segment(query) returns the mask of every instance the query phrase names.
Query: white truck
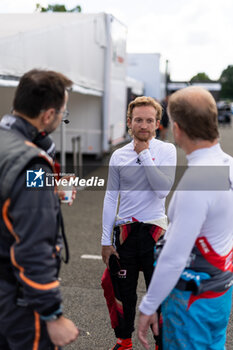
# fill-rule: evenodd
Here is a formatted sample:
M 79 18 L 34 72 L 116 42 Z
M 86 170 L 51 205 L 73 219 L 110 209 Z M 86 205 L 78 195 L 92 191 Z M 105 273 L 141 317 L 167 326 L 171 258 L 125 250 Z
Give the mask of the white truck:
M 166 69 L 166 63 L 163 57 L 158 53 L 129 53 L 127 59 L 128 63 L 127 74 L 130 77 L 138 80 L 144 83 L 144 92 L 146 96 L 150 96 L 160 101 L 166 96 L 166 83 L 165 79 Z
M 101 13 L 97 14 L 63 13 L 33 13 L 31 14 L 0 14 L 0 116 L 10 111 L 14 91 L 18 83 L 18 78 L 27 71 L 34 68 L 50 69 L 60 71 L 69 77 L 74 83 L 70 96 L 68 107 L 70 114 L 70 123 L 53 133 L 57 148 L 62 154 L 64 159 L 65 152 L 72 152 L 72 138 L 80 137 L 82 153 L 87 154 L 102 155 L 110 150 L 111 146 L 123 141 L 125 137 L 127 87 L 126 78 L 127 63 L 126 58 L 126 40 L 127 30 L 125 26 L 110 14 Z

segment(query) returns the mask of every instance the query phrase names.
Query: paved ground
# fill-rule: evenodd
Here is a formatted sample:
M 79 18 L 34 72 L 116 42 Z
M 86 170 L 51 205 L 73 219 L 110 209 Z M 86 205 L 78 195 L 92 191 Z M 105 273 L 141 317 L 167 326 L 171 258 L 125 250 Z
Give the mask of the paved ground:
M 88 260 L 80 258 L 84 254 L 93 254 L 100 255 L 101 247 L 100 247 L 102 207 L 104 195 L 103 191 L 85 191 L 79 191 L 77 199 L 72 207 L 63 206 L 64 217 L 70 248 L 71 259 L 69 265 L 63 266 L 61 275 L 62 279 L 62 289 L 64 297 L 64 301 L 65 315 L 73 320 L 81 330 L 80 338 L 73 344 L 65 348 L 69 350 L 73 349 L 77 350 L 108 350 L 114 344 L 114 337 L 113 332 L 110 327 L 107 309 L 100 284 L 101 277 L 104 270 L 104 266 L 101 260 Z M 221 128 L 221 143 L 224 150 L 233 156 L 233 128 Z M 229 327 L 227 343 L 227 350 L 233 349 L 233 315 Z M 141 277 L 138 288 L 139 301 L 146 291 Z M 184 153 L 178 149 L 178 162 L 182 165 L 186 164 Z M 135 342 L 134 349 L 137 350 L 142 349 L 134 335 Z

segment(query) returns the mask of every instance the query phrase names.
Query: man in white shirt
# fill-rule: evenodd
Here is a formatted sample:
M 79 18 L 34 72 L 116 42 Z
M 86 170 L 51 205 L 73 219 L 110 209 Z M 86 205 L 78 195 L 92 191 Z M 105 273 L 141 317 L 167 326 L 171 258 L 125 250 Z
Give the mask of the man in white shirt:
M 188 168 L 181 180 L 169 206 L 168 215 L 170 222 L 165 235 L 165 244 L 159 256 L 148 291 L 139 306 L 140 312 L 138 328 L 138 337 L 145 348 L 149 349 L 147 338 L 147 330 L 151 326 L 156 335 L 158 331 L 156 310 L 162 304 L 163 327 L 162 336 L 162 342 L 163 350 L 181 350 L 185 349 L 200 350 L 225 350 L 226 331 L 231 309 L 233 274 L 232 258 L 233 254 L 233 228 L 232 224 L 233 210 L 233 158 L 227 154 L 223 152 L 218 142 L 217 111 L 216 104 L 211 94 L 206 90 L 195 87 L 188 87 L 173 94 L 169 99 L 168 112 L 171 122 L 176 143 L 185 151 L 188 161 Z
M 115 276 L 112 275 L 116 311 L 116 322 L 111 322 L 118 340 L 112 350 L 132 350 L 132 342 L 131 337 L 134 327 L 135 310 L 137 297 L 136 290 L 139 271 L 143 271 L 146 284 L 148 286 L 153 272 L 154 254 L 154 246 L 159 237 L 163 235 L 167 227 L 167 219 L 165 213 L 165 200 L 174 182 L 176 159 L 176 150 L 173 144 L 163 142 L 155 139 L 155 131 L 159 126 L 162 110 L 161 105 L 151 98 L 143 96 L 137 98 L 129 104 L 127 116 L 128 127 L 133 137 L 132 142 L 114 152 L 110 160 L 108 184 L 104 202 L 103 215 L 102 256 L 104 262 L 112 273 L 115 268 Z M 113 229 L 113 244 L 111 238 Z M 117 214 L 118 200 L 119 206 Z

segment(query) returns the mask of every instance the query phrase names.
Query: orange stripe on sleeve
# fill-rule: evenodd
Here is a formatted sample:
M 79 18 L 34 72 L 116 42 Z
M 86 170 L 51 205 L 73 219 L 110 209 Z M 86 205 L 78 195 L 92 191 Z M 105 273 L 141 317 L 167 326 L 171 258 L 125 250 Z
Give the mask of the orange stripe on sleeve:
M 27 140 L 25 140 L 24 143 L 28 146 L 36 148 L 37 146 L 33 143 Z
M 20 271 L 19 275 L 20 277 L 26 284 L 35 289 L 42 290 L 49 290 L 58 287 L 60 283 L 59 282 L 58 280 L 45 284 L 40 284 L 33 281 L 26 277 L 24 273 L 24 268 L 18 264 L 15 258 L 14 246 L 12 246 L 10 250 L 10 255 L 12 264 Z M 8 199 L 4 202 L 2 210 L 2 216 L 5 224 L 10 233 L 15 237 L 16 243 L 20 242 L 19 236 L 14 232 L 13 226 L 8 216 L 8 211 L 10 204 L 10 199 Z
M 4 203 L 2 209 L 2 216 L 5 224 L 10 233 L 13 235 L 17 243 L 20 241 L 18 236 L 17 235 L 14 231 L 13 226 L 9 219 L 8 214 L 8 210 L 11 202 L 10 199 L 7 199 Z
M 42 290 L 49 290 L 58 287 L 60 284 L 58 280 L 55 281 L 50 283 L 44 284 L 40 284 L 33 281 L 26 277 L 23 272 L 19 272 L 21 273 L 19 275 L 22 280 L 31 287 L 35 289 Z
M 40 326 L 40 317 L 38 313 L 36 312 L 34 312 L 35 322 L 35 336 L 33 344 L 33 350 L 37 350 L 39 349 L 40 333 L 41 333 Z
M 15 257 L 14 250 L 14 246 L 12 246 L 11 249 L 10 253 L 11 255 L 11 260 L 14 266 L 20 271 L 19 275 L 20 277 L 26 284 L 35 289 L 42 290 L 49 290 L 58 287 L 60 284 L 58 280 L 55 281 L 50 283 L 45 284 L 41 284 L 33 281 L 24 275 L 24 268 L 17 263 Z
M 47 154 L 46 153 L 45 151 L 41 151 L 38 156 L 41 158 L 45 159 L 50 165 L 52 168 L 53 172 L 56 172 L 55 168 L 54 163 L 51 157 Z
M 10 251 L 10 255 L 12 264 L 21 272 L 24 273 L 24 268 L 17 263 L 15 258 L 14 247 L 15 246 L 11 246 Z

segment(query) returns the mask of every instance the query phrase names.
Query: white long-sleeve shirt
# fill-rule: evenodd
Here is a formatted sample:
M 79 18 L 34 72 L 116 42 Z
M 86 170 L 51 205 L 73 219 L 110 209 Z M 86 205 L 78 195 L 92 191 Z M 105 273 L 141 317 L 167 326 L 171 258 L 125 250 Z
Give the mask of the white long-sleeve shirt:
M 161 222 L 161 227 L 166 222 L 165 209 L 165 199 L 173 184 L 175 175 L 176 159 L 176 150 L 174 145 L 170 143 L 166 143 L 152 138 L 149 143 L 149 148 L 137 154 L 135 150 L 133 141 L 114 152 L 110 160 L 109 167 L 109 172 L 107 189 L 104 201 L 103 216 L 103 224 L 102 245 L 111 245 L 111 236 L 116 217 L 119 195 L 120 201 L 117 219 L 117 223 L 122 222 L 131 221 L 133 216 L 139 221 L 148 222 L 157 221 Z
M 170 222 L 168 229 L 165 235 L 166 242 L 159 258 L 147 293 L 144 297 L 139 307 L 140 311 L 148 315 L 153 314 L 175 286 L 186 265 L 186 263 L 198 237 L 205 237 L 214 251 L 221 256 L 225 256 L 233 249 L 233 227 L 232 223 L 233 217 L 233 158 L 222 151 L 220 145 L 218 144 L 212 147 L 196 150 L 187 156 L 189 167 L 181 180 L 169 206 L 168 215 Z M 207 190 L 212 179 L 216 179 L 216 174 L 223 173 L 222 178 L 218 178 L 214 183 L 215 189 Z M 227 172 L 222 172 L 223 167 L 228 165 Z M 209 172 L 207 167 L 203 168 L 204 165 L 210 165 Z M 223 181 L 223 189 L 219 189 Z M 215 172 L 212 166 L 216 166 Z

